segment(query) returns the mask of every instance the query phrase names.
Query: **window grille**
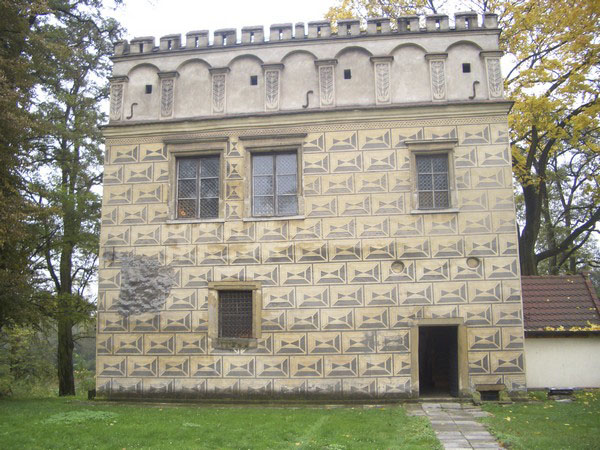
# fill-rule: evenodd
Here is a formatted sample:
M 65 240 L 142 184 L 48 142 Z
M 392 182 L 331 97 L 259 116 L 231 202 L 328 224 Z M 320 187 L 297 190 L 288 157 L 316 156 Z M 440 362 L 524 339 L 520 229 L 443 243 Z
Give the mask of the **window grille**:
M 252 291 L 219 291 L 219 337 L 228 338 L 253 338 L 252 327 Z
M 206 156 L 202 157 L 179 158 L 177 161 L 177 218 L 218 218 L 219 191 L 219 156 Z
M 417 179 L 418 205 L 420 209 L 439 209 L 450 207 L 449 184 L 448 154 L 439 154 L 437 155 L 416 155 Z
M 271 154 L 254 154 L 252 158 L 253 202 L 253 216 L 288 216 L 298 214 L 298 202 L 297 193 L 298 189 L 297 170 L 297 156 L 295 152 Z

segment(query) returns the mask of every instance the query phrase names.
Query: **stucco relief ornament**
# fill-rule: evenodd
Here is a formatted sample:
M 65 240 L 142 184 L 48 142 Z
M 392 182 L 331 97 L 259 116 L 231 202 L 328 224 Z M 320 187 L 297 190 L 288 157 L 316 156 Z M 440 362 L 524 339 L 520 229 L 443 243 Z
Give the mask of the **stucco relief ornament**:
M 491 97 L 502 97 L 503 89 L 503 81 L 501 71 L 500 60 L 496 58 L 491 58 L 487 60 L 488 80 L 489 91 Z
M 120 120 L 122 112 L 123 88 L 123 84 L 112 84 L 110 92 L 110 120 Z
M 390 65 L 387 63 L 377 63 L 375 66 L 376 80 L 377 103 L 388 103 L 390 100 Z
M 319 66 L 320 82 L 320 96 L 322 105 L 333 105 L 334 92 L 333 66 Z
M 174 79 L 165 79 L 162 81 L 161 100 L 161 115 L 164 117 L 171 117 L 173 109 L 174 85 Z
M 431 81 L 433 100 L 442 100 L 445 98 L 446 94 L 445 76 L 444 69 L 444 61 L 439 60 L 435 61 L 431 61 Z
M 225 74 L 213 74 L 213 90 L 212 94 L 213 104 L 213 112 L 224 112 L 225 96 Z
M 279 97 L 279 71 L 274 70 L 272 71 L 267 71 L 265 75 L 266 83 L 265 87 L 266 91 L 266 108 L 270 110 L 278 109 Z

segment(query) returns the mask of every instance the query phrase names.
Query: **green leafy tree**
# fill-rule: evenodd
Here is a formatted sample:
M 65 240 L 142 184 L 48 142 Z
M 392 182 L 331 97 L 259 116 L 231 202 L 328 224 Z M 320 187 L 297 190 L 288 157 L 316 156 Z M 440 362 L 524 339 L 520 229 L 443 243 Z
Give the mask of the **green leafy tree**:
M 112 51 L 112 43 L 120 38 L 121 28 L 113 19 L 105 18 L 101 0 L 57 0 L 48 3 L 49 11 L 32 19 L 30 33 L 43 44 L 45 51 L 33 54 L 33 69 L 38 95 L 28 113 L 37 125 L 30 139 L 26 191 L 29 202 L 37 207 L 34 227 L 39 245 L 35 253 L 38 296 L 44 300 L 44 312 L 55 321 L 58 335 L 57 363 L 60 395 L 73 395 L 75 391 L 73 370 L 74 326 L 88 320 L 94 308 L 90 297 L 89 286 L 96 273 L 99 228 L 101 168 L 103 154 L 101 133 L 98 126 L 106 120 L 99 106 L 109 96 L 106 80 L 110 70 L 109 57 Z
M 45 2 L 28 0 L 0 0 L 0 330 L 7 326 L 36 323 L 39 318 L 39 309 L 32 300 L 32 272 L 29 262 L 29 257 L 33 250 L 33 240 L 28 223 L 34 210 L 23 196 L 23 185 L 21 176 L 29 146 L 29 142 L 35 123 L 31 117 L 30 110 L 36 83 L 31 55 L 36 53 L 40 43 L 32 34 L 31 28 L 36 16 L 46 12 Z
M 54 373 L 54 359 L 53 346 L 50 340 L 49 329 L 41 330 L 36 330 L 29 326 L 21 326 L 15 325 L 0 330 L 0 396 L 5 396 L 14 393 L 15 388 L 30 389 L 34 386 L 48 384 Z
M 596 246 L 592 236 L 600 218 L 600 208 L 597 167 L 600 156 L 598 136 L 600 104 L 600 42 L 597 31 L 600 27 L 600 3 L 594 0 L 576 0 L 572 2 L 553 0 L 542 2 L 535 0 L 466 0 L 454 2 L 431 0 L 339 0 L 325 16 L 331 20 L 353 17 L 387 16 L 395 19 L 404 14 L 449 12 L 450 7 L 498 14 L 501 28 L 500 45 L 507 55 L 506 62 L 510 65 L 504 82 L 508 98 L 515 102 L 509 121 L 514 175 L 519 186 L 520 216 L 519 244 L 521 272 L 525 275 L 536 275 L 539 268 L 574 271 L 589 266 L 589 260 L 575 255 L 585 247 Z M 564 170 L 574 154 L 578 161 L 589 161 L 578 165 L 577 173 Z M 570 197 L 566 193 L 571 191 L 576 192 Z

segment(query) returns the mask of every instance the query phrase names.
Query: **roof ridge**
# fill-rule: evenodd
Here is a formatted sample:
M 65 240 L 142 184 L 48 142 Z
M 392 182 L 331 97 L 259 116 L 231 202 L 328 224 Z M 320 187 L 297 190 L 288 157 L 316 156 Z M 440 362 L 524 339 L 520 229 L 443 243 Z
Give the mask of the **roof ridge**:
M 598 314 L 600 318 L 600 300 L 597 295 L 594 287 L 589 277 L 589 273 L 587 272 L 583 272 L 580 274 L 583 278 L 586 286 L 598 313 Z

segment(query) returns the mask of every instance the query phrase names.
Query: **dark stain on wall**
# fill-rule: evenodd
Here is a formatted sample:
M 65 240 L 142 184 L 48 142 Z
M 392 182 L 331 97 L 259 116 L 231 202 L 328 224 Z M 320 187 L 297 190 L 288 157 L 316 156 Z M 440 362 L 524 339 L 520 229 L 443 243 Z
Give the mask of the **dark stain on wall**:
M 150 312 L 159 312 L 163 307 L 175 281 L 173 267 L 163 265 L 155 258 L 143 256 L 131 256 L 123 258 L 121 273 L 121 287 L 118 301 L 116 306 L 119 313 L 126 316 Z

